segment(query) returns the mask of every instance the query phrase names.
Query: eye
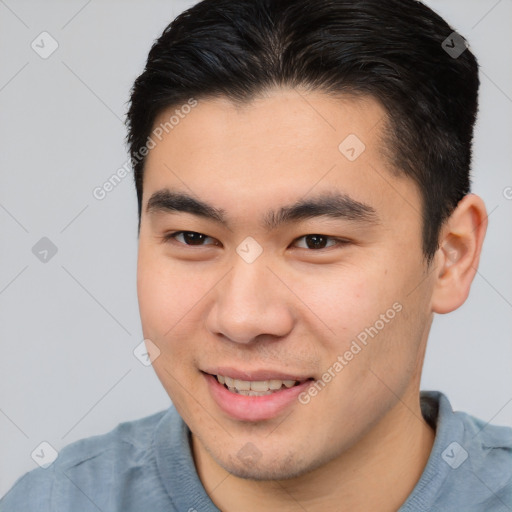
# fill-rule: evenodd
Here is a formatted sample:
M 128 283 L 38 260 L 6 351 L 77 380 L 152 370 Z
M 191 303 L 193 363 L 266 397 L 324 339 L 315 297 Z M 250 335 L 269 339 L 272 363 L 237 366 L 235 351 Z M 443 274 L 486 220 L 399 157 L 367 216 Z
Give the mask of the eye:
M 192 246 L 221 245 L 217 240 L 202 233 L 190 231 L 176 231 L 162 236 L 164 242 L 176 242 L 181 245 Z M 319 234 L 310 234 L 301 237 L 295 240 L 294 245 L 299 248 L 308 249 L 317 251 L 335 246 L 342 246 L 350 243 L 346 240 Z M 209 239 L 210 243 L 206 243 Z
M 195 246 L 214 245 L 219 245 L 218 241 L 201 233 L 189 231 L 176 231 L 178 232 L 169 233 L 163 236 L 163 241 L 166 242 L 173 240 L 183 245 Z M 203 243 L 207 240 L 212 240 L 215 242 L 208 244 Z
M 348 243 L 348 241 L 324 235 L 318 234 L 311 234 L 298 238 L 295 242 L 296 246 L 300 248 L 310 249 L 315 250 L 319 250 L 327 248 L 338 245 L 344 245 Z M 298 242 L 303 240 L 302 245 Z

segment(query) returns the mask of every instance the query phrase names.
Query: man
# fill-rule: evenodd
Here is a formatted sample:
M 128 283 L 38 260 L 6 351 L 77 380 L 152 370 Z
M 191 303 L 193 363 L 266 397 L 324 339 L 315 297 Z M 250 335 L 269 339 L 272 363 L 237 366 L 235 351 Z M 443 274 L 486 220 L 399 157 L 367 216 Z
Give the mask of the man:
M 428 7 L 412 0 L 204 0 L 177 17 L 150 50 L 146 68 L 134 84 L 128 116 L 129 141 L 139 205 L 138 295 L 144 336 L 155 371 L 174 404 L 172 408 L 66 447 L 50 468 L 25 474 L 4 498 L 1 510 L 245 511 L 512 511 L 512 431 L 453 410 L 442 392 L 419 392 L 422 365 L 433 314 L 453 311 L 464 303 L 476 272 L 487 223 L 484 202 L 469 190 L 471 147 L 479 84 L 477 62 L 462 38 Z

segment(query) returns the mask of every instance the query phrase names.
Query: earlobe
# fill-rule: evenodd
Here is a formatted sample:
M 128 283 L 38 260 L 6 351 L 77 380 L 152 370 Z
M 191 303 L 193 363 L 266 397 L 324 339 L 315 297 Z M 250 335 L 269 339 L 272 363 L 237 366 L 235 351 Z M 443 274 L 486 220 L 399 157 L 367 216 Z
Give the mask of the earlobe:
M 461 200 L 452 214 L 442 228 L 439 241 L 439 248 L 435 256 L 436 262 L 435 273 L 436 277 L 432 298 L 432 311 L 438 313 L 447 313 L 456 309 L 464 303 L 469 293 L 470 287 L 477 270 L 483 242 L 487 227 L 487 214 L 483 200 L 475 194 L 468 194 Z

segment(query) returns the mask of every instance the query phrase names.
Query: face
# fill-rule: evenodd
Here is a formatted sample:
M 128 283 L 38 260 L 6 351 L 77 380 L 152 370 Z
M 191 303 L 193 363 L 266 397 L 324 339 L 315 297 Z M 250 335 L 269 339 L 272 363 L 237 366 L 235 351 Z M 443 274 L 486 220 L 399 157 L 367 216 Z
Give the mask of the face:
M 202 100 L 150 150 L 146 161 L 138 261 L 138 295 L 144 337 L 157 347 L 160 355 L 152 362 L 157 375 L 200 446 L 223 468 L 238 476 L 259 479 L 287 478 L 305 473 L 341 455 L 386 417 L 401 398 L 418 385 L 423 351 L 430 324 L 432 285 L 421 248 L 421 197 L 413 182 L 388 168 L 380 140 L 384 127 L 385 111 L 371 98 L 334 99 L 321 93 L 301 93 L 291 90 L 275 90 L 245 106 L 236 106 L 226 99 Z M 174 109 L 157 118 L 156 126 L 170 118 Z

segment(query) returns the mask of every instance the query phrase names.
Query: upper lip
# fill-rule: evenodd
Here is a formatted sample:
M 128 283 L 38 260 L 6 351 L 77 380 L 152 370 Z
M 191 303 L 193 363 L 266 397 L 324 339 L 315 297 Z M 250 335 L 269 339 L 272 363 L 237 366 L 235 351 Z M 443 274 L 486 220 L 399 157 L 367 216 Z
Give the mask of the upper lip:
M 249 381 L 281 380 L 287 380 L 302 381 L 310 379 L 312 377 L 298 374 L 283 373 L 282 371 L 276 370 L 277 371 L 264 369 L 256 370 L 242 370 L 229 367 L 216 367 L 203 370 L 201 371 L 215 376 L 220 375 L 238 380 Z

